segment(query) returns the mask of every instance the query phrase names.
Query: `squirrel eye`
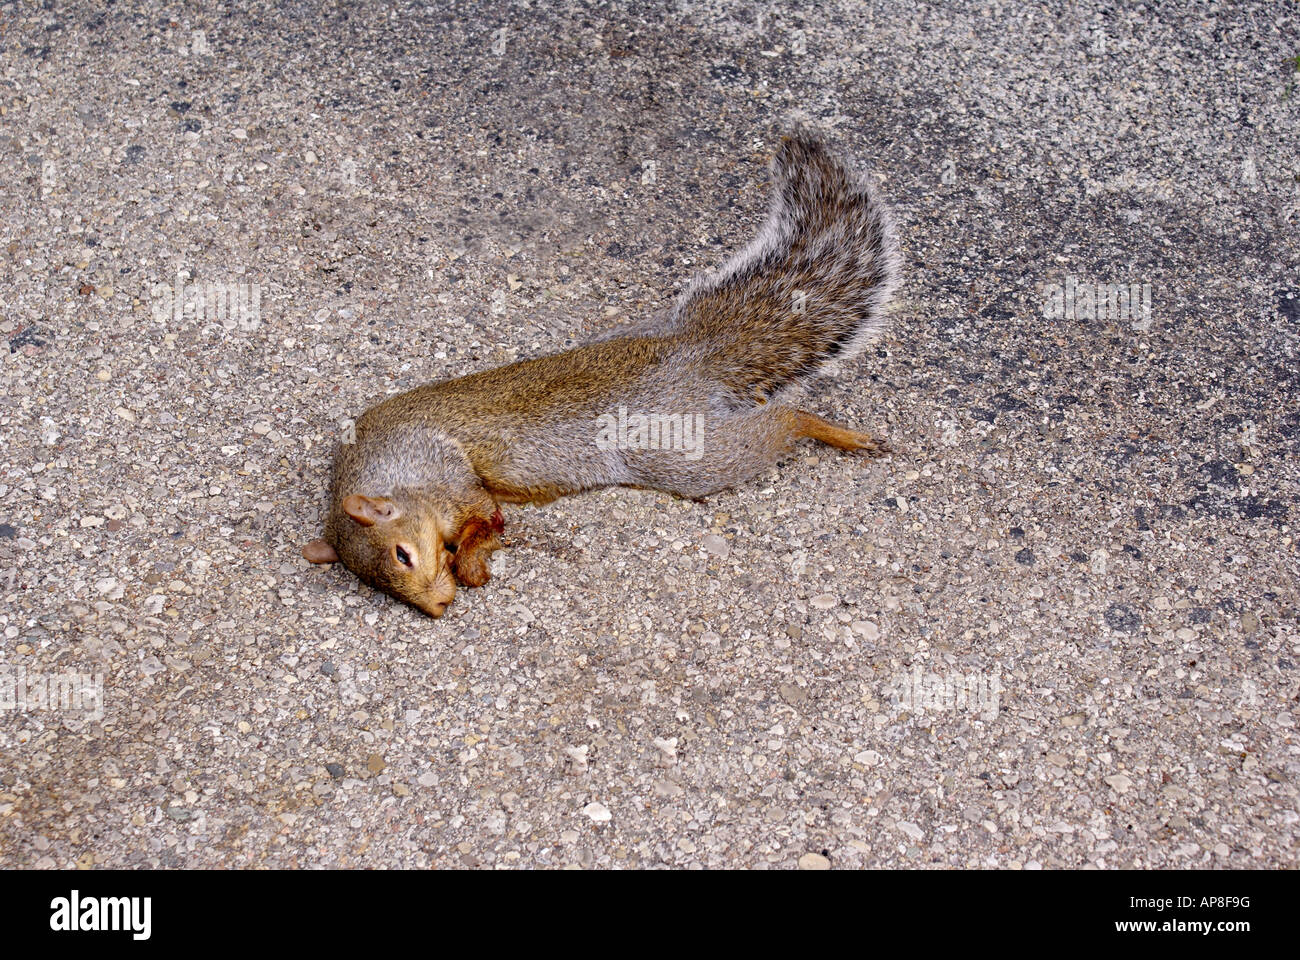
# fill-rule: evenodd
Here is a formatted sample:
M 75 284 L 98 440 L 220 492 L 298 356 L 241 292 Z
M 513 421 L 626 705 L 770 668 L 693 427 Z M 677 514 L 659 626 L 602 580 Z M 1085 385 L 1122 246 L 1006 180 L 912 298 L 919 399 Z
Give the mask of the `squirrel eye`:
M 398 562 L 408 567 L 414 566 L 410 557 L 410 556 L 404 548 L 400 546 L 396 546 L 394 549 L 395 556 Z

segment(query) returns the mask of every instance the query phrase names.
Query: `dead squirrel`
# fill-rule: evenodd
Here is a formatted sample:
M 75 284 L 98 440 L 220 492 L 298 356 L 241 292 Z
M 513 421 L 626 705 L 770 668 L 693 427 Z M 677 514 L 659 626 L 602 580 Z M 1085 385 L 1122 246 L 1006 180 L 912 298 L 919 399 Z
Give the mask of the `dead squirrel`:
M 340 560 L 363 581 L 435 617 L 442 615 L 460 584 L 479 587 L 490 578 L 489 556 L 501 546 L 501 503 L 538 503 L 612 484 L 651 488 L 696 498 L 739 484 L 776 462 L 802 436 L 848 450 L 877 449 L 876 440 L 781 402 L 831 362 L 848 358 L 884 326 L 884 306 L 895 283 L 898 257 L 889 213 L 862 177 L 852 174 L 809 134 L 798 132 L 784 138 L 772 162 L 773 189 L 767 220 L 755 240 L 713 274 L 695 279 L 663 324 L 556 354 L 425 386 L 391 398 L 366 411 L 355 425 L 355 441 L 340 445 L 336 455 L 324 538 L 305 545 L 303 555 L 317 564 Z

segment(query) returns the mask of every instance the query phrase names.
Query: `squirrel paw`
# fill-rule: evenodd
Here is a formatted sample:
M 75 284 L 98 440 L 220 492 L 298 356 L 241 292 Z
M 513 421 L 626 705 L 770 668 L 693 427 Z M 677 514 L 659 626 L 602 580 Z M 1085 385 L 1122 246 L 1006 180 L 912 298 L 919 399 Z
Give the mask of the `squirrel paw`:
M 457 580 L 465 587 L 475 587 L 485 585 L 491 577 L 489 562 L 492 553 L 502 548 L 501 534 L 504 530 L 504 520 L 499 506 L 489 518 L 474 518 L 465 526 L 451 562 L 452 568 Z
M 862 453 L 870 457 L 882 457 L 894 452 L 885 439 L 881 438 L 874 438 L 864 435 L 858 435 L 862 438 L 852 446 L 845 446 L 843 449 Z
M 477 587 L 485 584 L 491 579 L 490 560 L 491 554 L 503 546 L 498 534 L 493 533 L 489 535 L 475 538 L 470 542 L 462 542 L 452 559 L 452 568 L 459 583 L 467 587 Z
M 462 585 L 468 587 L 477 587 L 486 584 L 491 578 L 490 566 L 488 562 L 491 550 L 474 551 L 470 556 L 462 557 L 459 550 L 453 562 L 453 569 L 458 582 Z
M 869 455 L 876 456 L 891 452 L 885 441 L 837 424 L 805 411 L 793 411 L 793 434 L 797 437 L 808 437 L 831 446 L 848 451 L 863 451 Z

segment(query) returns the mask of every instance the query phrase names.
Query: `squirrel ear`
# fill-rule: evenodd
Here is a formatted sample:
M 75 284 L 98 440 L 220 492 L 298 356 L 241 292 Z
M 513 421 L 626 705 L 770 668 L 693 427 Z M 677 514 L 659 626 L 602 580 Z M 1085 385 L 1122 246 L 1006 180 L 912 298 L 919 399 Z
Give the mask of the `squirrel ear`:
M 333 546 L 323 539 L 317 539 L 303 546 L 302 551 L 303 556 L 312 563 L 320 564 L 337 562 L 339 557 Z
M 355 494 L 347 497 L 341 502 L 344 510 L 358 525 L 367 526 L 395 519 L 400 515 L 400 511 L 393 501 L 383 498 L 372 498 Z

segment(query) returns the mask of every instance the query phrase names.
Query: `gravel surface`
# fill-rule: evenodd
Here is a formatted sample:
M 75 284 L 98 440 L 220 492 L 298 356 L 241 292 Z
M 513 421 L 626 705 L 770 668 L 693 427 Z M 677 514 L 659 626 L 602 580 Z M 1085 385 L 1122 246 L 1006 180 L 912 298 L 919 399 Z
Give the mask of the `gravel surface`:
M 0 676 L 28 678 L 27 701 L 0 710 L 0 866 L 209 867 L 1295 867 L 1297 860 L 1297 446 L 1300 436 L 1299 26 L 1293 3 L 940 4 L 834 2 L 629 4 L 458 3 L 0 4 Z M 767 476 L 703 503 L 620 489 L 509 512 L 494 579 L 433 621 L 297 553 L 318 531 L 332 449 L 351 418 L 387 393 L 568 346 L 665 309 L 688 279 L 746 241 L 764 212 L 768 157 L 781 130 L 803 119 L 872 168 L 896 210 L 906 272 L 889 335 L 814 390 L 813 410 L 889 437 L 895 453 L 875 460 L 804 445 Z M 52 677 L 85 694 L 56 710 L 39 702 Z

